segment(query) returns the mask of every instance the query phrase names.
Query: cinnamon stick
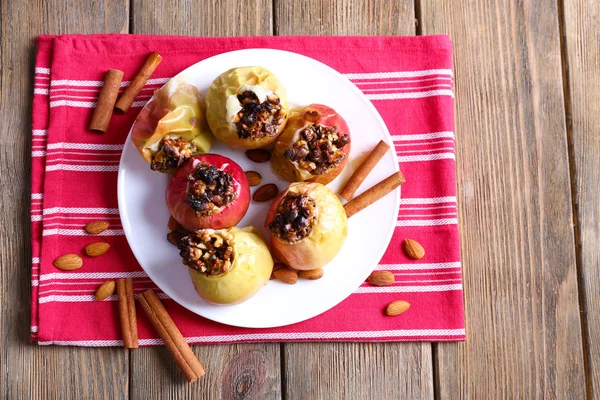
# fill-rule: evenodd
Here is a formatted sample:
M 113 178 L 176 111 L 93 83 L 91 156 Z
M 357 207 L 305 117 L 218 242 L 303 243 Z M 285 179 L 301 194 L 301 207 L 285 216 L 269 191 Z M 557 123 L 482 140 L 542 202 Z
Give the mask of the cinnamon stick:
M 114 69 L 109 69 L 104 76 L 104 82 L 99 94 L 98 100 L 91 120 L 89 126 L 89 130 L 103 133 L 107 130 L 117 98 L 124 73 L 122 71 Z
M 346 200 L 350 200 L 356 191 L 390 147 L 388 144 L 381 140 L 374 148 L 366 159 L 361 164 L 348 181 L 345 186 L 339 194 Z
M 367 190 L 344 205 L 345 212 L 348 218 L 372 204 L 374 203 L 392 191 L 405 182 L 405 179 L 402 173 L 398 171 L 382 181 Z
M 147 81 L 153 73 L 162 60 L 162 57 L 156 52 L 152 52 L 131 82 L 117 101 L 115 105 L 116 109 L 124 113 L 128 111 L 137 96 L 143 88 Z
M 138 348 L 138 337 L 133 287 L 133 278 L 117 279 L 117 292 L 122 335 L 125 348 Z
M 140 295 L 138 299 L 148 317 L 165 344 L 169 352 L 173 357 L 189 383 L 193 382 L 198 378 L 204 375 L 205 371 L 200 363 L 162 304 L 160 300 L 153 290 L 147 290 Z

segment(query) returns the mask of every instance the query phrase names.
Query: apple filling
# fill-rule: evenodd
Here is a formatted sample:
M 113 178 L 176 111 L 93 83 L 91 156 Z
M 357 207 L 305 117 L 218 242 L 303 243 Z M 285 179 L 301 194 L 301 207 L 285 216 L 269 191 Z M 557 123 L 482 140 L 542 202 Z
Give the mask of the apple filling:
M 234 260 L 233 249 L 233 236 L 225 230 L 217 230 L 208 229 L 195 232 L 186 236 L 179 241 L 178 246 L 183 264 L 189 267 L 199 271 L 209 276 L 219 275 L 227 272 L 230 270 Z
M 284 156 L 288 161 L 295 162 L 301 168 L 307 171 L 313 175 L 322 175 L 331 171 L 345 159 L 346 155 L 342 149 L 350 142 L 350 137 L 347 135 L 340 136 L 336 127 L 329 127 L 317 123 L 313 123 L 300 130 L 297 134 L 297 139 L 291 147 L 285 151 Z
M 279 131 L 279 127 L 284 123 L 284 111 L 281 106 L 279 97 L 273 93 L 268 93 L 262 100 L 253 90 L 244 90 L 236 97 L 241 107 L 234 120 L 239 138 L 244 139 L 260 139 L 267 136 L 275 136 Z
M 278 206 L 277 211 L 273 219 L 268 226 L 273 235 L 279 239 L 291 243 L 296 243 L 304 239 L 309 236 L 316 220 L 316 206 L 314 200 L 310 198 L 305 194 L 300 194 L 288 193 L 281 201 Z
M 156 152 L 154 155 L 151 165 L 152 170 L 163 172 L 169 172 L 174 170 L 179 167 L 197 151 L 197 148 L 188 140 L 178 137 L 172 137 L 167 135 L 156 145 Z
M 198 215 L 206 216 L 215 214 L 231 203 L 236 199 L 236 195 L 233 184 L 233 176 L 228 172 L 221 170 L 210 164 L 205 162 L 200 162 L 191 174 L 188 175 L 187 191 L 188 202 Z

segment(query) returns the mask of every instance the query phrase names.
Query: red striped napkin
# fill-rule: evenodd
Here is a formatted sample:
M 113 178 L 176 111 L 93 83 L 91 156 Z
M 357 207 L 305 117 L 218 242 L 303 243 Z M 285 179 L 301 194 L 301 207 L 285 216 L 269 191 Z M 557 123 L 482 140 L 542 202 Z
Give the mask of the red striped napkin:
M 94 291 L 104 280 L 125 277 L 135 277 L 135 292 L 156 287 L 139 266 L 128 246 L 118 216 L 116 187 L 119 158 L 128 131 L 136 115 L 155 90 L 181 70 L 194 63 L 219 53 L 246 48 L 277 48 L 300 53 L 329 65 L 344 74 L 360 88 L 378 109 L 392 134 L 401 168 L 408 182 L 402 188 L 402 204 L 392 242 L 377 268 L 394 272 L 397 282 L 391 287 L 375 287 L 365 283 L 351 296 L 328 312 L 304 322 L 280 328 L 248 329 L 227 326 L 204 319 L 186 310 L 159 292 L 178 327 L 190 343 L 220 343 L 254 341 L 460 341 L 465 339 L 459 242 L 457 223 L 453 109 L 454 105 L 451 44 L 447 37 L 310 37 L 197 38 L 124 35 L 68 36 L 38 38 L 33 107 L 32 187 L 32 338 L 40 344 L 91 346 L 113 346 L 122 344 L 115 296 L 103 301 L 94 301 Z M 125 79 L 131 79 L 150 51 L 157 51 L 165 58 L 127 115 L 114 115 L 107 134 L 90 133 L 87 129 L 105 70 L 115 68 L 125 71 Z M 79 252 L 92 240 L 82 228 L 88 222 L 99 219 L 110 221 L 112 227 L 102 235 L 112 248 L 104 257 L 85 260 L 85 269 L 63 273 L 52 265 L 53 260 L 64 253 Z M 416 262 L 406 258 L 400 248 L 401 241 L 409 236 L 423 244 L 427 251 L 426 257 Z M 138 318 L 140 345 L 153 345 L 161 343 L 141 311 Z M 385 317 L 382 312 L 386 304 L 400 298 L 412 304 L 410 310 L 401 317 Z

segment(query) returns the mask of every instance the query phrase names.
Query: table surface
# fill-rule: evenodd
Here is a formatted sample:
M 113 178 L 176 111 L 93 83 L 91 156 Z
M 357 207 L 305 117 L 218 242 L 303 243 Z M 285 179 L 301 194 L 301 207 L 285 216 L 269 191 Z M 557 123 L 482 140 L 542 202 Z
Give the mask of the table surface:
M 5 398 L 118 398 L 295 399 L 504 398 L 600 398 L 600 51 L 600 3 L 581 0 L 518 1 L 384 0 L 153 0 L 39 1 L 2 0 L 0 16 L 1 41 L 0 224 L 0 397 Z M 46 347 L 29 343 L 30 266 L 29 224 L 31 120 L 34 38 L 41 33 L 97 33 L 101 32 L 211 36 L 267 35 L 404 35 L 449 34 L 454 43 L 459 216 L 463 257 L 467 343 L 349 343 L 243 344 L 193 347 L 209 371 L 205 377 L 189 386 L 164 348 L 127 349 Z

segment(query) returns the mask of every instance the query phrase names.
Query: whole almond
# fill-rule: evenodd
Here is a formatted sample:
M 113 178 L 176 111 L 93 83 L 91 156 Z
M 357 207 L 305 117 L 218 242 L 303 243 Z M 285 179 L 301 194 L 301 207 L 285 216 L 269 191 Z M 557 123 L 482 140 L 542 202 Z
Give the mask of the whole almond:
M 395 281 L 395 277 L 393 273 L 389 271 L 373 271 L 366 281 L 376 286 L 387 286 L 392 285 Z
M 115 290 L 115 281 L 113 280 L 108 280 L 101 284 L 97 290 L 95 294 L 95 298 L 99 301 L 103 300 L 107 298 L 113 294 Z
M 79 255 L 75 254 L 66 254 L 61 256 L 54 260 L 53 265 L 57 268 L 63 270 L 74 270 L 80 268 L 83 264 L 83 260 Z
M 253 171 L 247 171 L 245 173 L 248 180 L 249 186 L 257 186 L 261 183 L 262 179 L 262 177 L 259 172 Z
M 317 280 L 323 277 L 325 271 L 321 268 L 316 268 L 318 269 L 310 270 L 303 270 L 298 272 L 299 277 L 303 279 L 312 280 Z
M 422 245 L 416 241 L 411 239 L 405 239 L 402 246 L 404 251 L 408 257 L 417 260 L 423 258 L 425 254 L 425 251 Z
M 85 225 L 85 230 L 88 234 L 95 235 L 99 234 L 105 231 L 110 226 L 109 222 L 105 221 L 94 221 L 89 223 Z
M 90 257 L 96 257 L 100 256 L 104 254 L 109 250 L 110 246 L 108 243 L 102 242 L 96 242 L 88 245 L 84 249 L 86 254 Z
M 294 270 L 287 268 L 282 268 L 275 271 L 274 270 L 274 275 L 276 279 L 286 284 L 296 284 L 298 280 L 298 273 Z
M 270 279 L 275 279 L 275 271 L 280 270 L 278 269 L 286 268 L 285 264 L 281 263 L 275 263 L 273 267 L 272 273 Z
M 275 184 L 267 184 L 262 186 L 255 191 L 253 195 L 253 200 L 259 202 L 263 202 L 273 200 L 279 194 L 279 190 Z
M 400 300 L 398 300 L 388 304 L 385 310 L 386 315 L 390 316 L 394 316 L 399 315 L 405 312 L 410 308 L 410 304 L 408 302 Z
M 180 227 L 180 225 L 171 215 L 168 222 L 168 229 L 170 232 L 178 230 Z
M 254 162 L 259 163 L 264 163 L 270 160 L 272 154 L 268 151 L 263 149 L 251 149 L 253 150 L 248 150 L 244 153 L 247 157 L 247 158 Z

